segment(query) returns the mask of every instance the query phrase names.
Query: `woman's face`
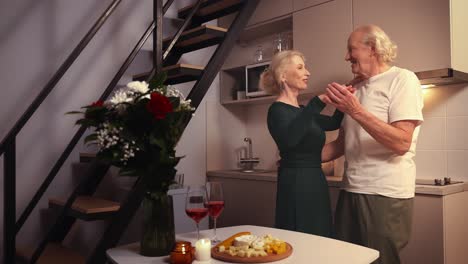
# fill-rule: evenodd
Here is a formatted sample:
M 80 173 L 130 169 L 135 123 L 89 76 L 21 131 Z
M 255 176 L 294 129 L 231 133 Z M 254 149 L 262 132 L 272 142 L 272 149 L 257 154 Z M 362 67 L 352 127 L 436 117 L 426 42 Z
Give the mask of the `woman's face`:
M 303 60 L 300 56 L 292 56 L 290 64 L 286 65 L 285 70 L 282 77 L 282 81 L 290 87 L 294 89 L 303 90 L 307 88 L 307 83 L 310 75 L 309 71 L 305 68 L 305 64 Z

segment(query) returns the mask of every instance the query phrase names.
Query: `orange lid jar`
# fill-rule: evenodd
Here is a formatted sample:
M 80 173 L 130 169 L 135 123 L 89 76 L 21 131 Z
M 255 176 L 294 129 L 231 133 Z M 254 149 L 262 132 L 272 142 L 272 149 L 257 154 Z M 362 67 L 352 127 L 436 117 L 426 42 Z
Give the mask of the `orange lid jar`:
M 192 258 L 193 260 L 192 253 L 192 247 L 190 242 L 186 241 L 177 241 L 173 249 L 170 254 L 170 263 L 175 264 L 188 264 L 192 263 Z

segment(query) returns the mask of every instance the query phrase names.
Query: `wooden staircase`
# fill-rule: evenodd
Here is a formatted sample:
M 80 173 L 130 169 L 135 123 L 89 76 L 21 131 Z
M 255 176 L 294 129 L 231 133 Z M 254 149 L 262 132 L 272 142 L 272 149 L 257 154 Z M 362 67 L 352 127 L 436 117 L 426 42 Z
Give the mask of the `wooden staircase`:
M 16 246 L 16 260 L 20 263 L 45 263 L 49 264 L 62 263 L 72 264 L 79 263 L 89 263 L 93 264 L 106 263 L 105 251 L 116 246 L 120 238 L 142 201 L 145 188 L 145 182 L 143 178 L 138 179 L 125 200 L 120 203 L 99 198 L 92 197 L 110 166 L 96 161 L 93 154 L 81 154 L 80 161 L 90 163 L 89 167 L 82 180 L 70 196 L 65 199 L 49 198 L 49 207 L 59 212 L 53 227 L 48 231 L 46 236 L 36 249 L 22 249 Z M 258 3 L 258 0 L 205 0 L 199 3 L 198 10 L 196 4 L 188 6 L 179 10 L 178 15 L 181 19 L 191 18 L 186 30 L 179 33 L 177 42 L 173 43 L 173 48 L 169 56 L 163 62 L 165 66 L 161 70 L 167 73 L 166 84 L 175 84 L 196 81 L 188 97 L 197 108 L 228 54 Z M 107 228 L 91 254 L 87 256 L 82 256 L 73 250 L 60 245 L 77 219 L 85 221 L 106 220 L 108 224 Z M 183 54 L 216 45 L 218 46 L 207 65 L 203 66 L 191 65 L 177 62 Z M 202 24 L 204 23 L 237 11 L 237 18 L 228 29 Z M 146 80 L 150 77 L 150 73 L 142 73 L 134 76 L 134 80 Z M 163 50 L 170 48 L 173 38 L 166 38 L 162 44 Z

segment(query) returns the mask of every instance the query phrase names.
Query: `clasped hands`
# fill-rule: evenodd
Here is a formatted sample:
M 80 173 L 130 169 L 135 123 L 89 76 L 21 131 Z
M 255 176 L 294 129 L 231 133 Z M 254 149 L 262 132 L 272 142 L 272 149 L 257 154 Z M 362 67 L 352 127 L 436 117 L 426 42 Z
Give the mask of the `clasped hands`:
M 362 107 L 358 99 L 353 93 L 357 90 L 352 86 L 353 82 L 350 82 L 350 85 L 342 85 L 338 83 L 334 82 L 329 84 L 328 83 L 323 99 L 324 102 L 333 106 L 342 112 L 351 115 L 351 116 L 361 111 Z

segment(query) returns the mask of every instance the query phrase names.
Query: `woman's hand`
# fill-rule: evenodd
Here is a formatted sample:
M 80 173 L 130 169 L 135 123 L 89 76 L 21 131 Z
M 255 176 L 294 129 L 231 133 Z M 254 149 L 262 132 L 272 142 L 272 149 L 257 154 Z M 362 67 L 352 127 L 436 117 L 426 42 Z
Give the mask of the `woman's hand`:
M 326 93 L 318 95 L 319 99 L 323 102 L 327 104 L 332 104 L 331 100 L 327 94 L 327 91 Z M 345 86 L 347 90 L 351 93 L 353 93 L 357 90 L 355 88 L 350 85 L 347 85 Z

